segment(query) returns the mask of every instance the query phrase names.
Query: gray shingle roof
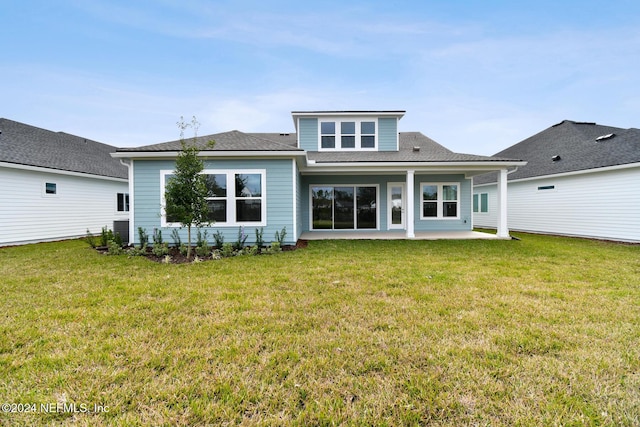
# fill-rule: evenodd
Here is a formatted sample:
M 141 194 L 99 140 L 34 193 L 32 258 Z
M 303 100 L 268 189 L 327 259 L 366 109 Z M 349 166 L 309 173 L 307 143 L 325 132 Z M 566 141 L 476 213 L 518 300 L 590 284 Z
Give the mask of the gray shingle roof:
M 296 146 L 295 134 L 257 133 L 245 133 L 235 130 L 227 132 L 196 137 L 196 146 L 199 150 L 216 151 L 286 151 L 299 150 Z M 177 151 L 181 151 L 181 140 L 176 140 L 167 142 L 139 147 L 129 148 L 119 148 L 117 152 L 156 152 Z M 193 138 L 185 138 L 185 141 L 190 144 L 193 142 Z M 211 140 L 216 141 L 212 149 L 208 144 Z
M 517 171 L 509 175 L 509 180 L 513 180 L 571 172 L 640 162 L 640 130 L 635 128 L 627 129 L 582 122 L 577 122 L 565 120 L 496 154 L 500 156 L 521 158 L 529 163 L 525 166 L 519 167 Z M 474 179 L 474 184 L 480 184 L 496 182 L 496 173 L 479 176 Z M 610 135 L 610 137 L 595 140 L 600 137 Z M 558 160 L 553 160 L 554 156 L 559 156 Z
M 495 161 L 514 160 L 510 159 L 457 153 L 453 152 L 419 132 L 399 132 L 399 151 L 381 151 L 329 152 L 325 151 L 321 152 L 309 152 L 308 156 L 310 160 L 314 160 L 318 163 L 353 162 L 464 162 L 487 161 Z M 415 152 L 415 148 L 420 149 Z
M 396 152 L 356 151 L 350 152 L 341 151 L 337 152 L 307 152 L 308 158 L 318 163 L 386 162 L 463 162 L 513 160 L 501 158 L 455 153 L 451 151 L 419 132 L 399 132 L 400 150 Z M 297 147 L 297 133 L 245 133 L 235 130 L 227 132 L 204 136 L 196 138 L 196 145 L 200 150 L 223 151 L 296 151 L 305 152 Z M 177 140 L 163 143 L 133 148 L 120 148 L 117 152 L 154 152 L 177 151 L 181 150 L 181 141 Z M 216 141 L 212 149 L 207 147 L 207 143 L 212 140 Z M 414 151 L 414 147 L 419 147 L 419 151 Z
M 62 132 L 54 132 L 7 119 L 0 118 L 0 161 L 10 163 L 103 176 L 128 179 L 128 169 L 120 163 L 118 159 L 112 158 L 109 154 L 116 151 L 116 147 Z

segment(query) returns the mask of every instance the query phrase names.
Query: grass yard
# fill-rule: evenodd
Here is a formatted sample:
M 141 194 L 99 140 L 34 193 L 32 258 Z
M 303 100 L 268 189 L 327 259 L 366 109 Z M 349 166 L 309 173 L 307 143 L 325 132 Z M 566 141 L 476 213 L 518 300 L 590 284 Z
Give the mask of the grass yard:
M 1 425 L 363 425 L 524 425 L 640 425 L 640 246 L 533 235 L 518 235 L 522 241 L 311 241 L 306 249 L 269 256 L 239 257 L 186 265 L 164 265 L 143 259 L 100 255 L 80 240 L 0 249 L 0 389 Z

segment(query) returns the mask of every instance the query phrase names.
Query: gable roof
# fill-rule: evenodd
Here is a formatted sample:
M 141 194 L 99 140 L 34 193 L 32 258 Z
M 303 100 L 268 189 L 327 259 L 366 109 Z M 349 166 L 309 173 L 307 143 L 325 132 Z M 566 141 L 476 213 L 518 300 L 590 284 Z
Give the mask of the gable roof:
M 128 169 L 116 159 L 112 158 L 109 154 L 116 151 L 116 147 L 62 132 L 54 132 L 0 117 L 0 162 L 37 167 L 109 177 L 128 179 Z
M 509 175 L 508 179 L 513 180 L 558 174 L 640 162 L 640 129 L 633 128 L 627 129 L 600 125 L 588 122 L 577 122 L 565 120 L 542 131 L 494 155 L 500 156 L 520 158 L 528 162 L 526 166 L 519 167 L 517 171 Z M 498 176 L 493 173 L 480 176 L 474 179 L 474 185 L 496 182 Z
M 308 159 L 318 164 L 323 163 L 394 162 L 459 162 L 490 161 L 507 161 L 511 159 L 455 153 L 451 151 L 419 132 L 399 132 L 400 151 L 311 151 L 307 152 L 297 147 L 297 133 L 245 133 L 235 130 L 233 131 L 196 137 L 196 147 L 201 151 L 222 152 L 297 152 L 301 155 L 307 154 Z M 132 148 L 118 148 L 118 153 L 134 152 L 139 153 L 153 153 L 176 152 L 181 150 L 181 141 L 177 140 L 158 144 Z M 210 140 L 216 141 L 212 148 L 208 144 Z
M 290 134 L 246 133 L 235 130 L 232 131 L 202 136 L 195 138 L 195 146 L 202 151 L 245 151 L 249 152 L 254 151 L 297 151 L 304 152 L 297 147 L 295 134 Z M 119 148 L 116 152 L 176 152 L 182 150 L 182 144 L 181 140 L 176 140 L 167 142 L 139 147 L 127 148 Z M 193 143 L 193 138 L 184 139 L 189 144 Z M 211 140 L 216 141 L 212 148 L 209 144 Z

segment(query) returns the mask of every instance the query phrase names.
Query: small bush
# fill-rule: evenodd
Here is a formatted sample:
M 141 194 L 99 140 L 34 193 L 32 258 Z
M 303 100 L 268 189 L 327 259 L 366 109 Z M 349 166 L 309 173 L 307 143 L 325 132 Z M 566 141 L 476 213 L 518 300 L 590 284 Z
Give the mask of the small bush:
M 152 253 L 157 256 L 160 257 L 167 255 L 169 253 L 169 249 L 168 244 L 163 242 L 163 243 L 154 244 L 153 248 L 152 249 Z
M 89 244 L 91 248 L 96 248 L 97 246 L 97 241 L 96 236 L 95 236 L 91 233 L 89 229 L 87 229 L 87 233 L 85 239 L 85 241 Z
M 211 249 L 209 245 L 206 241 L 203 241 L 202 246 L 198 246 L 195 248 L 196 254 L 196 255 L 202 257 L 206 257 L 210 255 L 211 251 Z
M 161 230 L 154 228 L 153 238 L 154 246 L 163 244 L 163 240 Z
M 237 240 L 234 245 L 234 248 L 239 251 L 243 248 L 248 236 L 245 234 L 244 230 L 244 226 L 240 226 L 238 233 L 238 237 Z
M 276 241 L 271 243 L 271 246 L 267 247 L 263 252 L 264 254 L 268 254 L 269 255 L 278 253 L 282 251 L 282 249 L 280 243 Z
M 188 252 L 188 248 L 187 244 L 183 243 L 182 243 L 179 248 L 179 251 L 181 255 L 186 256 Z
M 174 228 L 172 231 L 172 235 L 171 235 L 174 245 L 174 247 L 179 248 L 181 245 L 182 244 L 180 236 L 179 230 Z
M 149 237 L 147 233 L 146 234 L 146 230 L 141 227 L 138 227 L 138 231 L 140 247 L 145 247 L 148 245 L 149 241 Z
M 215 241 L 215 244 L 217 248 L 222 248 L 222 247 L 224 243 L 224 237 L 220 231 L 221 230 L 217 230 L 213 237 Z
M 224 243 L 222 247 L 221 252 L 222 257 L 230 257 L 234 256 L 235 252 L 233 245 L 230 243 Z
M 119 244 L 114 240 L 109 240 L 107 244 L 108 250 L 107 254 L 112 255 L 121 255 L 125 253 L 124 249 L 123 249 L 121 244 Z
M 286 229 L 286 225 L 280 232 L 276 231 L 275 234 L 275 238 L 281 248 L 283 246 L 285 237 L 287 234 Z
M 132 247 L 128 249 L 125 251 L 127 255 L 131 257 L 136 256 L 143 256 L 147 253 L 146 246 L 144 247 Z
M 256 238 L 256 245 L 258 248 L 262 248 L 264 245 L 263 235 L 264 229 L 262 226 L 260 229 L 255 228 L 257 229 L 255 230 Z

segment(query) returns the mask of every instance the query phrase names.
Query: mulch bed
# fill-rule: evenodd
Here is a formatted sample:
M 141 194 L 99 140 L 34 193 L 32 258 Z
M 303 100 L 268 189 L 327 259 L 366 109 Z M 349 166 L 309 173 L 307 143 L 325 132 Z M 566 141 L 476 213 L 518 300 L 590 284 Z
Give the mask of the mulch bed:
M 188 258 L 180 252 L 178 248 L 174 247 L 169 247 L 170 264 L 180 264 L 193 262 L 195 258 L 195 246 L 192 250 L 191 258 Z M 308 245 L 308 241 L 304 240 L 298 240 L 295 245 L 286 245 L 281 248 L 283 252 L 292 251 L 306 248 Z M 147 248 L 147 252 L 145 254 L 141 255 L 150 260 L 160 263 L 165 262 L 165 256 L 157 256 L 151 252 L 151 248 Z M 99 252 L 104 254 L 108 254 L 108 247 L 96 247 L 95 249 Z M 210 256 L 198 257 L 201 261 L 209 261 L 214 259 Z M 256 255 L 263 255 L 260 252 Z M 218 248 L 212 247 L 212 250 Z

